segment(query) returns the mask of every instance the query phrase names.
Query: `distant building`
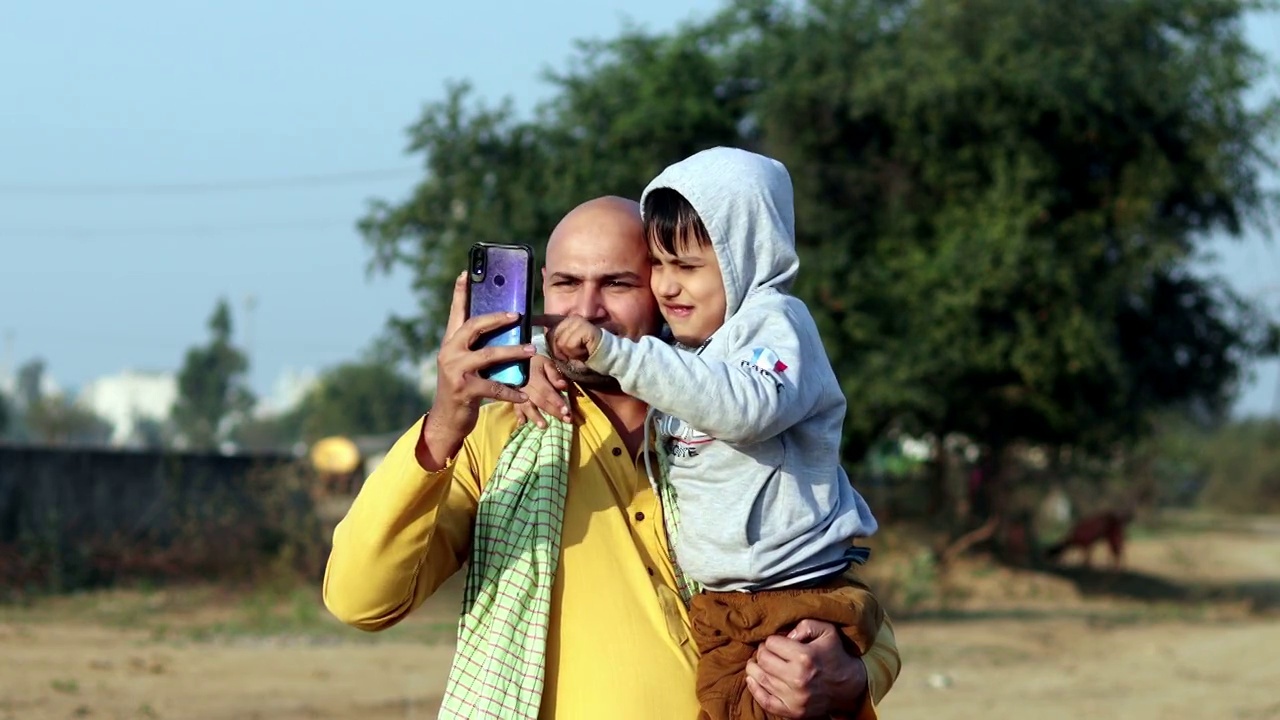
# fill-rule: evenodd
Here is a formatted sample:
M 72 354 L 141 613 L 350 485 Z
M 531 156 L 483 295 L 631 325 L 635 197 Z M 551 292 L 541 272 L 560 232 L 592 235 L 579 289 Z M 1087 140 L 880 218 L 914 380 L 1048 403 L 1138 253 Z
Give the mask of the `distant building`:
M 148 444 L 147 426 L 163 423 L 168 419 L 178 396 L 177 380 L 175 373 L 126 370 L 118 374 L 99 378 L 86 384 L 77 396 L 77 403 L 90 410 L 113 426 L 113 431 L 109 441 L 112 446 L 143 446 Z
M 311 368 L 285 368 L 275 381 L 270 395 L 261 398 L 253 410 L 253 416 L 262 419 L 277 417 L 295 409 L 305 397 L 319 382 L 319 373 Z

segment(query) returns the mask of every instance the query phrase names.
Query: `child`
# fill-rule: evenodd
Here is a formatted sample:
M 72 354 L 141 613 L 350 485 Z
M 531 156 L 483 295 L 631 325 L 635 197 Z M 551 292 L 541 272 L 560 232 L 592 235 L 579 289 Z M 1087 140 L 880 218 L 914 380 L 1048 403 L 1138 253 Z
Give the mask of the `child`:
M 653 256 L 652 288 L 677 346 L 649 336 L 636 343 L 613 335 L 578 316 L 566 318 L 547 337 L 548 348 L 560 359 L 584 361 L 592 370 L 616 377 L 623 391 L 650 404 L 662 454 L 669 459 L 668 488 L 660 487 L 671 522 L 667 523 L 679 571 L 704 589 L 691 597 L 690 618 L 700 653 L 697 684 L 703 719 L 769 718 L 745 687 L 745 669 L 759 643 L 807 618 L 836 624 L 852 653 L 863 654 L 873 643 L 884 613 L 869 590 L 842 576 L 852 563 L 865 560 L 866 550 L 852 547 L 852 539 L 873 534 L 878 524 L 840 465 L 839 449 L 846 402 L 811 316 L 803 302 L 786 293 L 797 273 L 792 186 L 785 167 L 776 161 L 738 149 L 714 148 L 668 167 L 642 194 L 645 233 Z

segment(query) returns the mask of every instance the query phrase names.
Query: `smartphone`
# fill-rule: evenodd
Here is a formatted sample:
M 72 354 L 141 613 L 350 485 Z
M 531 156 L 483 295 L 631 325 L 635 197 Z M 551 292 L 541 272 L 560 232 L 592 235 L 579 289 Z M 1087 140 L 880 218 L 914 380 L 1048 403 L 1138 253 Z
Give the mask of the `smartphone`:
M 517 325 L 483 335 L 473 349 L 494 346 L 515 346 L 529 344 L 532 340 L 530 314 L 534 281 L 534 264 L 532 248 L 527 245 L 476 243 L 470 248 L 467 318 L 497 312 L 513 312 L 521 315 Z M 526 386 L 530 373 L 530 361 L 526 359 L 492 366 L 480 371 L 481 376 L 516 388 Z

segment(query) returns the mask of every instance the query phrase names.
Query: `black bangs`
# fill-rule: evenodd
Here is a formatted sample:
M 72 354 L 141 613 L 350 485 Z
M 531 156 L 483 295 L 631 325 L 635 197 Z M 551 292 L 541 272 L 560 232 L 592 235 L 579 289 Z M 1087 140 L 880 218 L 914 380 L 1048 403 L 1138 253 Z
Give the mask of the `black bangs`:
M 681 250 L 688 249 L 691 242 L 696 247 L 708 247 L 712 245 L 708 232 L 698 213 L 683 195 L 671 188 L 658 188 L 651 191 L 645 198 L 643 207 L 645 236 L 648 241 L 670 255 L 679 255 Z

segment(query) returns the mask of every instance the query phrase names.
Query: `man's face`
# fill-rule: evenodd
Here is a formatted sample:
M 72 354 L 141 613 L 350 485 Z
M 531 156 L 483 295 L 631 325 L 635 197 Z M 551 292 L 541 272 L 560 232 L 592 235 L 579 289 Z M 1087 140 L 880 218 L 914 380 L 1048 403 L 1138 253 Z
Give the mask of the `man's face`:
M 543 278 L 544 311 L 551 315 L 579 315 L 618 336 L 634 340 L 657 332 L 659 315 L 650 287 L 650 263 L 639 217 L 627 207 L 607 204 L 598 208 L 580 208 L 565 219 L 553 234 L 548 246 Z M 596 386 L 614 384 L 611 380 L 588 369 L 583 362 L 557 362 L 562 373 L 573 381 Z

